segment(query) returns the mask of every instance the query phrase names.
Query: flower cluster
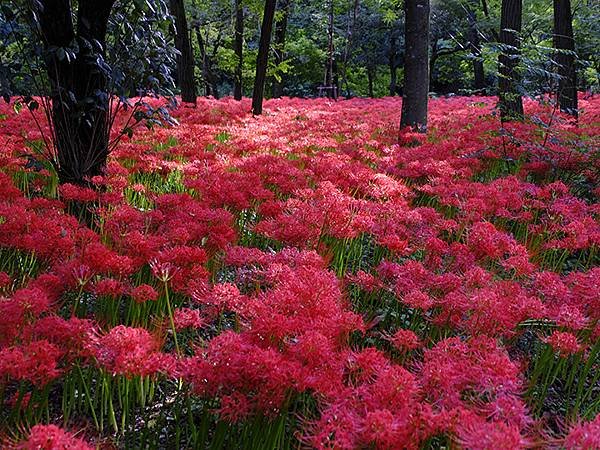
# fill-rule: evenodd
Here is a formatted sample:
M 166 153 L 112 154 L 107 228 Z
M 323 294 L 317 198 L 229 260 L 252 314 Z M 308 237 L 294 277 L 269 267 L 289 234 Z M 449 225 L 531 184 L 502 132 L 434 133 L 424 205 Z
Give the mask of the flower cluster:
M 441 446 L 473 449 L 560 446 L 571 448 L 598 448 L 598 403 L 593 397 L 600 352 L 600 224 L 599 183 L 600 100 L 581 97 L 579 126 L 531 99 L 524 103 L 530 120 L 501 124 L 493 112 L 495 100 L 484 96 L 431 99 L 429 136 L 396 131 L 402 100 L 393 98 L 375 100 L 281 99 L 266 101 L 267 115 L 251 118 L 248 101 L 201 99 L 197 108 L 181 108 L 174 112 L 181 126 L 140 131 L 134 140 L 126 136 L 110 156 L 106 170 L 83 187 L 66 184 L 56 189 L 56 174 L 35 168 L 21 155 L 28 142 L 41 138 L 32 121 L 0 105 L 0 380 L 1 403 L 11 417 L 31 420 L 33 409 L 50 404 L 49 411 L 86 413 L 99 429 L 104 422 L 123 428 L 137 407 L 159 410 L 173 404 L 190 415 L 180 423 L 193 423 L 198 409 L 225 423 L 258 423 L 257 416 L 286 422 L 281 428 L 304 445 L 316 448 L 419 448 L 439 441 Z M 83 441 L 52 425 L 35 425 L 17 448 L 89 448 Z M 83 208 L 89 217 L 81 221 L 72 213 Z M 535 123 L 551 121 L 542 131 Z M 216 422 L 205 417 L 202 426 Z

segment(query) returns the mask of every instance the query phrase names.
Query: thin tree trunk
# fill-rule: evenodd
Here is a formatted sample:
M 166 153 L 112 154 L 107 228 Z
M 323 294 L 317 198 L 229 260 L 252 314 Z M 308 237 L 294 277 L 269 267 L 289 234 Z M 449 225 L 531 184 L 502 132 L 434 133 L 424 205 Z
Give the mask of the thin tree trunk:
M 557 90 L 557 100 L 561 110 L 577 117 L 578 100 L 577 99 L 577 78 L 574 52 L 575 48 L 572 24 L 572 16 L 570 0 L 554 0 L 554 35 L 553 40 L 554 48 L 558 50 L 555 54 L 554 59 L 557 66 L 557 74 L 559 78 Z
M 473 58 L 472 62 L 473 66 L 474 84 L 475 89 L 482 92 L 486 87 L 484 68 L 481 50 L 481 45 L 477 23 L 476 13 L 467 5 L 467 17 L 469 25 L 469 43 Z
M 276 5 L 276 0 L 266 0 L 262 22 L 256 66 L 256 72 L 253 91 L 252 106 L 252 111 L 254 115 L 262 115 L 264 93 L 271 36 L 273 22 Z
M 518 67 L 520 56 L 520 35 L 522 24 L 522 0 L 502 0 L 500 38 L 500 42 L 504 47 L 499 57 L 499 107 L 502 121 L 514 119 L 519 119 L 523 117 L 523 106 L 522 97 L 519 88 L 519 82 Z
M 218 87 L 212 71 L 211 65 L 211 59 L 207 52 L 206 46 L 199 27 L 196 27 L 196 35 L 198 43 L 201 56 L 201 64 L 202 71 L 205 94 L 205 96 L 210 96 L 212 95 L 215 99 L 219 99 Z
M 281 13 L 281 18 L 276 23 L 274 41 L 274 54 L 275 64 L 278 66 L 283 63 L 285 56 L 285 43 L 287 28 L 288 17 L 290 8 L 290 0 L 279 0 L 278 4 L 278 8 Z M 273 79 L 272 88 L 272 98 L 278 98 L 283 95 L 283 74 L 281 74 L 279 80 L 275 78 Z
M 236 57 L 236 65 L 234 77 L 234 100 L 241 100 L 243 93 L 243 45 L 244 23 L 244 13 L 242 0 L 236 0 L 235 5 L 235 11 L 236 15 L 235 22 L 235 29 L 234 50 Z
M 490 20 L 490 15 L 488 6 L 486 0 L 481 0 L 482 9 L 485 17 L 489 22 Z M 499 36 L 496 30 L 492 28 L 492 29 L 489 30 L 491 33 L 495 41 L 498 42 L 499 40 Z
M 351 45 L 353 32 L 356 24 L 357 16 L 358 9 L 360 0 L 354 0 L 353 4 L 352 13 L 352 20 L 348 19 L 347 32 L 346 36 L 346 40 L 343 59 L 342 85 L 346 90 L 346 95 L 349 96 L 349 88 L 347 76 L 347 67 L 350 54 Z
M 429 89 L 436 93 L 435 72 L 435 67 L 438 57 L 439 57 L 438 52 L 438 43 L 437 39 L 434 39 L 430 46 L 429 61 Z
M 405 58 L 404 91 L 401 116 L 401 127 L 410 127 L 421 132 L 426 132 L 429 83 L 429 60 L 428 56 L 429 44 L 430 5 L 429 0 L 415 0 L 413 1 L 405 1 L 405 41 L 406 45 Z
M 396 37 L 393 27 L 390 33 L 390 49 L 388 57 L 388 64 L 390 72 L 390 77 L 389 96 L 396 96 L 397 84 L 397 67 L 396 63 L 397 53 L 397 35 Z
M 197 95 L 194 77 L 194 60 L 185 11 L 184 0 L 170 0 L 170 12 L 174 19 L 174 23 L 175 45 L 180 54 L 176 57 L 178 81 L 181 91 L 181 98 L 183 102 L 196 104 L 196 99 Z
M 105 57 L 105 42 L 108 19 L 115 0 L 80 0 L 78 5 L 76 33 L 71 17 L 71 5 L 69 0 L 43 0 L 38 11 L 40 19 L 42 36 L 46 50 L 53 48 L 68 48 L 75 39 L 80 50 L 72 60 L 56 51 L 48 51 L 46 65 L 51 87 L 53 139 L 57 155 L 59 181 L 84 185 L 88 184 L 91 177 L 102 174 L 105 167 L 108 154 L 109 132 L 108 112 L 109 108 L 107 78 L 99 63 Z
M 333 39 L 334 35 L 334 4 L 333 0 L 329 0 L 328 38 L 328 57 L 325 70 L 325 76 L 324 85 L 328 97 L 333 98 L 337 98 L 337 83 L 335 80 L 335 67 L 337 66 L 334 60 L 334 43 Z
M 368 94 L 370 98 L 374 98 L 374 68 L 372 67 L 367 67 L 368 88 Z

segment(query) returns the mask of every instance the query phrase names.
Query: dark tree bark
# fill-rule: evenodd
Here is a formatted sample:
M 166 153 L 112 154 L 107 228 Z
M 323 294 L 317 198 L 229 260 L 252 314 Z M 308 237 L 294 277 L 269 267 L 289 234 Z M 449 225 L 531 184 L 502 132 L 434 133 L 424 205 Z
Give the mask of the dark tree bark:
M 481 45 L 478 27 L 477 26 L 477 20 L 475 12 L 467 5 L 467 16 L 469 27 L 469 32 L 468 36 L 470 49 L 473 57 L 472 64 L 473 64 L 474 86 L 477 91 L 482 91 L 486 88 L 486 84 L 483 61 L 481 57 Z
M 408 126 L 421 132 L 426 132 L 429 83 L 429 60 L 428 56 L 429 44 L 430 5 L 429 0 L 415 0 L 413 1 L 405 1 L 405 41 L 406 45 L 405 56 L 404 91 L 401 116 L 401 128 Z
M 197 95 L 194 77 L 194 61 L 184 4 L 184 0 L 170 0 L 170 12 L 174 19 L 174 25 L 175 45 L 180 54 L 176 57 L 177 65 L 177 73 L 178 83 L 181 90 L 181 98 L 183 102 L 195 104 Z
M 368 67 L 367 68 L 368 88 L 368 94 L 370 98 L 374 98 L 374 82 L 375 68 L 371 66 L 370 66 Z
M 554 0 L 554 29 L 553 44 L 555 49 L 560 50 L 555 53 L 554 60 L 557 66 L 557 74 L 559 78 L 557 89 L 557 100 L 561 110 L 577 117 L 578 100 L 577 99 L 577 78 L 574 52 L 575 48 L 572 24 L 572 16 L 570 0 Z
M 428 67 L 429 73 L 429 88 L 435 92 L 436 92 L 435 75 L 435 67 L 438 57 L 439 59 L 438 48 L 438 42 L 437 38 L 433 38 L 433 40 L 431 43 L 429 51 L 429 63 Z
M 244 13 L 242 0 L 236 0 L 235 5 L 235 29 L 234 50 L 236 57 L 236 65 L 234 77 L 234 100 L 241 100 L 243 93 L 243 45 L 244 23 Z
M 514 119 L 519 119 L 523 117 L 523 106 L 522 97 L 518 85 L 520 81 L 517 68 L 519 63 L 520 49 L 520 37 L 522 22 L 522 0 L 502 0 L 501 17 L 501 24 L 499 38 L 499 42 L 505 47 L 499 55 L 499 108 L 502 121 Z
M 278 8 L 281 13 L 281 18 L 276 23 L 274 37 L 274 57 L 276 65 L 280 65 L 285 59 L 285 43 L 287 28 L 288 17 L 290 8 L 290 0 L 278 0 Z M 273 78 L 272 89 L 272 98 L 278 98 L 283 95 L 283 75 L 281 75 L 279 80 Z
M 108 118 L 109 100 L 107 75 L 101 62 L 105 55 L 106 30 L 110 13 L 115 0 L 80 0 L 78 6 L 76 31 L 71 18 L 71 2 L 67 0 L 41 0 L 38 14 L 42 36 L 47 54 L 46 65 L 50 82 L 52 106 L 51 112 L 53 140 L 57 154 L 58 172 L 60 181 L 84 185 L 88 184 L 91 177 L 102 174 L 107 161 L 109 138 L 109 123 Z M 79 50 L 75 52 L 74 57 L 64 55 L 73 41 L 77 43 Z
M 276 0 L 266 0 L 261 27 L 261 32 L 260 36 L 256 67 L 256 72 L 253 91 L 252 106 L 252 111 L 254 115 L 258 115 L 262 114 L 265 83 L 267 70 L 268 58 L 272 29 L 274 16 L 276 5 Z
M 201 68 L 203 80 L 205 96 L 212 96 L 217 100 L 219 97 L 217 81 L 212 70 L 212 59 L 207 50 L 200 28 L 196 26 L 196 35 L 199 47 L 201 58 Z

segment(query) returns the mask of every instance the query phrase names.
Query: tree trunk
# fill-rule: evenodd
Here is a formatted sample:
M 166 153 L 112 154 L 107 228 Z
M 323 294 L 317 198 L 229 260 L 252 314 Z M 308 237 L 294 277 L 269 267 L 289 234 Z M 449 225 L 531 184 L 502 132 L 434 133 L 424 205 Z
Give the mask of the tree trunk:
M 367 67 L 368 88 L 368 94 L 370 98 L 374 98 L 374 68 L 372 67 Z
M 435 67 L 438 57 L 439 59 L 438 48 L 438 41 L 435 37 L 432 43 L 431 43 L 429 55 L 429 90 L 432 90 L 433 92 L 437 92 L 436 88 L 437 88 L 435 81 Z
M 275 63 L 278 67 L 285 60 L 285 42 L 288 18 L 290 7 L 290 0 L 279 0 L 278 4 L 278 8 L 281 13 L 281 18 L 276 23 L 274 41 L 274 53 Z M 281 74 L 279 80 L 274 78 L 272 86 L 272 98 L 278 98 L 283 95 L 283 74 Z
M 175 45 L 180 54 L 176 57 L 178 83 L 181 90 L 181 98 L 183 102 L 196 104 L 196 87 L 194 77 L 194 60 L 185 11 L 184 0 L 170 0 L 170 12 L 174 19 L 174 27 Z
M 487 4 L 487 0 L 481 0 L 481 4 L 484 15 L 484 16 L 489 23 L 490 20 L 490 16 L 489 9 Z M 499 37 L 497 32 L 495 29 L 491 28 L 492 29 L 488 30 L 492 35 L 493 39 L 497 42 L 499 41 Z
M 243 45 L 244 23 L 244 13 L 242 0 L 236 0 L 235 5 L 235 29 L 234 50 L 236 57 L 236 65 L 234 77 L 234 100 L 241 100 L 243 93 Z
M 559 78 L 557 90 L 557 100 L 561 110 L 577 117 L 578 100 L 577 99 L 577 81 L 574 50 L 575 52 L 572 23 L 572 16 L 570 0 L 554 0 L 554 35 L 553 40 L 554 48 L 558 50 L 555 54 L 554 59 L 557 69 L 557 74 Z
M 52 105 L 52 125 L 53 141 L 57 155 L 58 174 L 60 181 L 84 185 L 88 184 L 91 177 L 102 174 L 105 167 L 108 154 L 109 130 L 108 112 L 109 108 L 109 95 L 107 91 L 107 76 L 101 60 L 105 57 L 105 42 L 108 19 L 115 0 L 80 0 L 77 15 L 77 28 L 76 33 L 71 17 L 71 5 L 69 0 L 45 0 L 40 3 L 39 16 L 42 36 L 47 53 L 46 66 L 50 82 Z M 63 49 L 68 48 L 75 39 L 79 48 L 73 57 L 67 57 Z
M 254 115 L 262 115 L 264 91 L 267 70 L 268 58 L 272 28 L 276 4 L 276 0 L 266 0 L 262 22 L 256 66 L 256 72 L 253 91 L 252 106 L 252 111 Z
M 324 83 L 326 90 L 327 96 L 331 98 L 337 98 L 337 82 L 334 82 L 335 75 L 334 74 L 336 64 L 334 60 L 334 43 L 333 39 L 334 35 L 334 4 L 333 0 L 330 0 L 329 5 L 328 41 L 328 57 L 325 70 L 325 78 Z
M 523 117 L 523 108 L 522 97 L 519 88 L 519 81 L 518 69 L 520 49 L 520 36 L 522 21 L 522 0 L 502 0 L 501 17 L 501 25 L 499 39 L 504 48 L 499 56 L 499 108 L 502 121 L 514 119 L 519 119 Z
M 429 83 L 429 69 L 428 65 L 430 9 L 429 0 L 416 0 L 412 1 L 405 1 L 405 39 L 406 45 L 405 58 L 404 91 L 401 115 L 401 128 L 409 126 L 420 132 L 426 132 Z
M 476 13 L 467 5 L 467 16 L 469 27 L 469 44 L 473 58 L 472 62 L 473 66 L 474 84 L 474 88 L 478 91 L 483 91 L 486 87 L 484 68 L 481 51 L 481 45 L 477 23 Z
M 350 20 L 350 10 L 348 13 L 348 20 L 345 46 L 343 58 L 342 74 L 342 78 L 341 89 L 345 88 L 346 92 L 346 96 L 350 96 L 350 93 L 347 76 L 347 69 L 348 61 L 350 57 L 350 52 L 352 41 L 352 37 L 356 23 L 359 4 L 359 0 L 354 0 L 353 4 L 352 13 L 352 20 Z
M 390 33 L 390 50 L 388 56 L 388 64 L 390 72 L 389 96 L 396 96 L 397 84 L 397 66 L 396 62 L 397 54 L 397 37 L 395 33 L 393 27 Z
M 204 40 L 202 36 L 200 28 L 195 29 L 201 57 L 201 66 L 204 85 L 205 96 L 212 96 L 216 99 L 219 99 L 218 88 L 211 66 L 211 58 L 207 51 Z

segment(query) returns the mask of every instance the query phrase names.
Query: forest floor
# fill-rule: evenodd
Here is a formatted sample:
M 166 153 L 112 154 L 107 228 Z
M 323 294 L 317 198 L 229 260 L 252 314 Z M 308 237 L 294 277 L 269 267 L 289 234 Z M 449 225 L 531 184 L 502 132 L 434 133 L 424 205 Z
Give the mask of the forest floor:
M 526 100 L 527 121 L 501 125 L 491 97 L 455 97 L 430 100 L 429 134 L 398 133 L 401 99 L 304 100 L 284 99 L 266 101 L 264 116 L 251 117 L 249 101 L 199 99 L 198 107 L 175 110 L 179 126 L 140 130 L 120 143 L 111 156 L 105 176 L 92 179 L 97 189 L 57 184 L 55 174 L 39 154 L 42 137 L 29 113 L 0 106 L 0 431 L 7 447 L 21 441 L 24 448 L 94 448 L 241 448 L 245 449 L 322 448 L 600 448 L 600 98 L 581 98 L 578 124 L 541 101 Z

